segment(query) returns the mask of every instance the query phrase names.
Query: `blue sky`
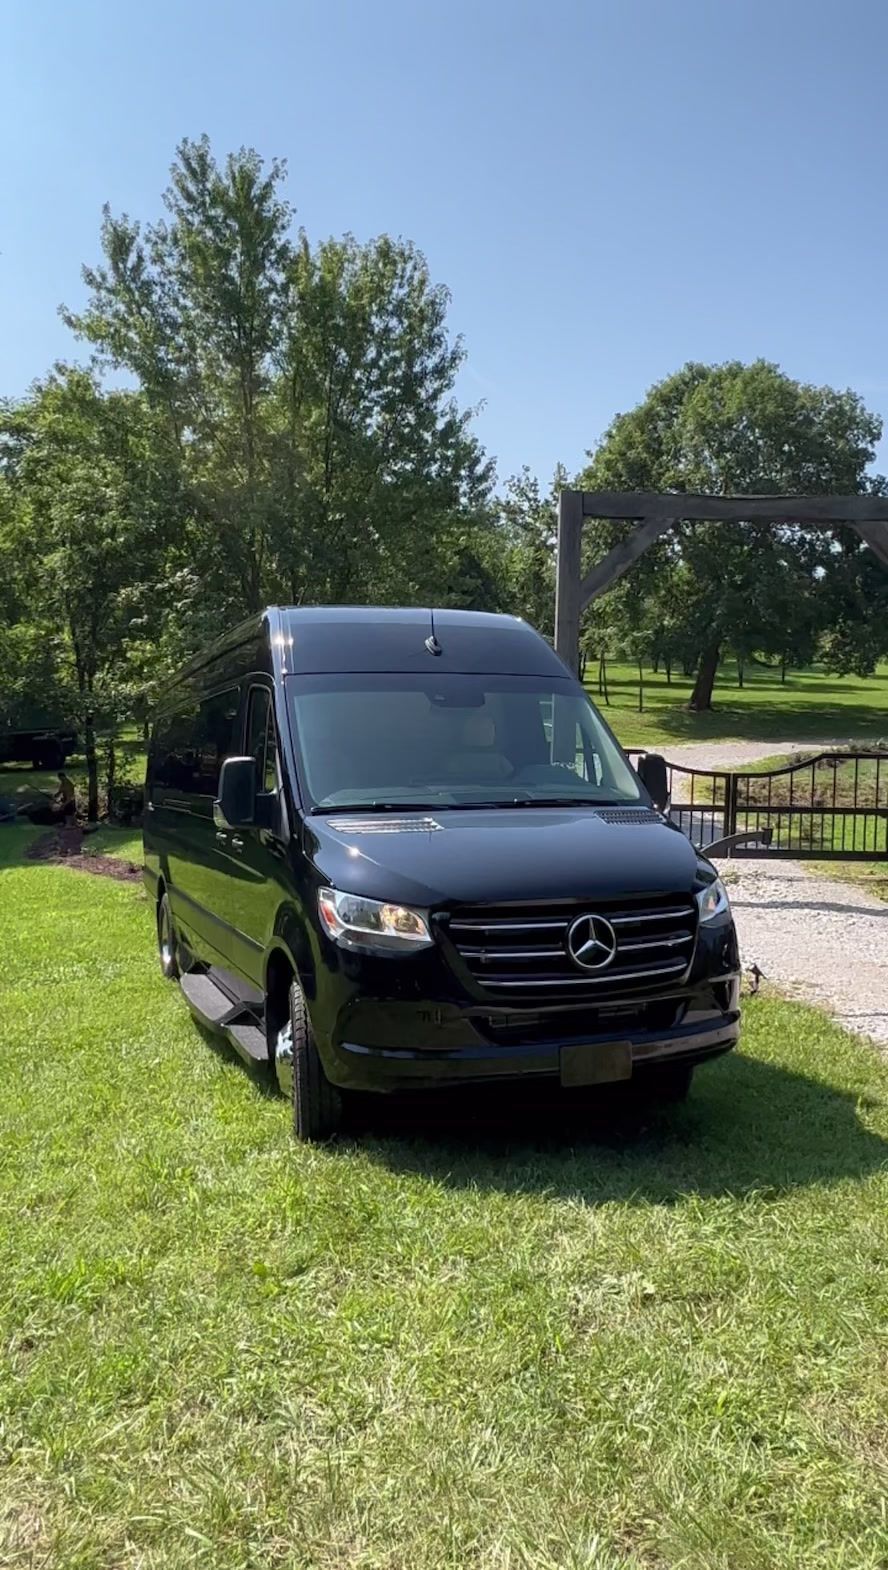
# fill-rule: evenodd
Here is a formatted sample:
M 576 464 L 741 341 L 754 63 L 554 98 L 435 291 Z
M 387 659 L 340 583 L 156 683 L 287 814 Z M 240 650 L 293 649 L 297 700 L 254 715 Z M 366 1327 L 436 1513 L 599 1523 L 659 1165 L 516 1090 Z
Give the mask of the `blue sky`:
M 459 389 L 466 402 L 484 402 L 477 428 L 504 477 L 525 462 L 546 478 L 559 458 L 573 471 L 616 411 L 636 404 L 649 385 L 688 360 L 769 357 L 800 378 L 856 388 L 875 411 L 888 415 L 888 209 L 886 203 L 888 9 L 883 0 L 350 0 L 153 1 L 43 0 L 28 6 L 4 0 L 0 86 L 4 200 L 0 212 L 0 393 L 18 394 L 57 357 L 80 353 L 55 311 L 83 300 L 80 264 L 97 258 L 101 204 L 144 218 L 156 217 L 177 139 L 207 131 L 219 154 L 244 143 L 289 160 L 289 193 L 309 234 L 394 232 L 411 238 L 426 252 L 434 278 L 452 289 L 451 329 L 464 335 L 469 356 Z

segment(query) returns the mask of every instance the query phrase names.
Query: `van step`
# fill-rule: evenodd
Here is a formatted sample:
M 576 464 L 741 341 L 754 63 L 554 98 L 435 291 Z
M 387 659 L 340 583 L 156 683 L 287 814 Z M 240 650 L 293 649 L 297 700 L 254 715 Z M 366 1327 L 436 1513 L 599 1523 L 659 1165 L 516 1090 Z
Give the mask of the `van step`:
M 181 989 L 193 1013 L 209 1028 L 223 1033 L 244 1061 L 266 1064 L 269 1060 L 265 1031 L 252 1020 L 241 1004 L 236 1003 L 204 972 L 191 972 L 181 976 Z
M 235 1006 L 232 1001 L 214 982 L 208 975 L 199 972 L 185 973 L 181 978 L 181 989 L 190 1007 L 207 1025 L 216 1028 L 222 1027 L 227 1017 L 235 1013 Z
M 236 1050 L 253 1061 L 265 1064 L 268 1060 L 268 1050 L 266 1037 L 264 1031 L 256 1025 L 243 1023 L 230 1025 L 226 1029 L 226 1033 Z

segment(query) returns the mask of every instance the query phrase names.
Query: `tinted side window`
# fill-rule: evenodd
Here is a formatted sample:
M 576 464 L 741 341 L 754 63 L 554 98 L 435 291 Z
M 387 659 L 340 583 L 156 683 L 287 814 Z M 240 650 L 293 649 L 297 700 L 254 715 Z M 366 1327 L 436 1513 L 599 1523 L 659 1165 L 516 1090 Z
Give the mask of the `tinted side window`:
M 151 778 L 153 787 L 176 793 L 186 793 L 193 788 L 196 756 L 195 752 L 198 710 L 197 702 L 191 701 L 180 705 L 177 709 L 159 718 L 156 723 L 151 751 Z
M 239 691 L 235 686 L 200 701 L 197 723 L 195 770 L 190 789 L 194 794 L 217 796 L 220 766 L 226 757 L 239 751 L 237 723 L 239 708 Z
M 265 688 L 254 687 L 251 691 L 247 727 L 247 752 L 256 759 L 258 788 L 268 794 L 278 789 L 276 737 L 270 692 Z
M 256 759 L 257 777 L 261 790 L 265 767 L 266 741 L 270 703 L 269 691 L 263 687 L 255 687 L 251 690 L 247 726 L 246 752 Z
M 261 788 L 266 792 L 275 792 L 278 788 L 277 747 L 275 727 L 273 715 L 269 707 L 264 774 Z

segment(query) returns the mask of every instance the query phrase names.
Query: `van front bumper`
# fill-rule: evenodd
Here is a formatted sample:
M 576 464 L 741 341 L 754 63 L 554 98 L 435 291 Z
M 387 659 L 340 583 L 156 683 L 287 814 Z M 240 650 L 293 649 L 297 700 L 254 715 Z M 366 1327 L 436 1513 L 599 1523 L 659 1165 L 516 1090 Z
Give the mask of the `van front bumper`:
M 493 1045 L 478 1033 L 471 1043 L 443 1046 L 434 1045 L 435 1032 L 424 1033 L 417 1045 L 370 1045 L 345 1038 L 336 1044 L 319 1043 L 328 1076 L 343 1089 L 389 1092 L 540 1077 L 571 1083 L 602 1083 L 612 1078 L 626 1078 L 624 1071 L 613 1072 L 610 1065 L 629 1059 L 633 1078 L 656 1066 L 679 1062 L 692 1065 L 731 1050 L 738 1043 L 740 1028 L 739 979 L 722 980 L 717 988 L 727 1006 L 720 1007 L 712 988 L 703 989 L 680 1010 L 680 1021 L 665 1029 L 621 1028 L 617 1020 L 606 1032 L 598 1028 L 585 1033 L 575 1019 L 565 1020 L 561 1035 L 553 1021 L 546 1039 L 511 1040 Z

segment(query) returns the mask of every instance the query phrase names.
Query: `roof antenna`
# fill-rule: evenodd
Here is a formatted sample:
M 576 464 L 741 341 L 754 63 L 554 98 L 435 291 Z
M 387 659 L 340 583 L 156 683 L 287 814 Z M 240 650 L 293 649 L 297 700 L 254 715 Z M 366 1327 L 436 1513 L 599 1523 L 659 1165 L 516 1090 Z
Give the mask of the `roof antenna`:
M 443 652 L 443 648 L 436 636 L 434 618 L 434 609 L 430 607 L 431 632 L 430 636 L 425 640 L 424 645 L 429 653 L 436 656 L 440 656 Z

